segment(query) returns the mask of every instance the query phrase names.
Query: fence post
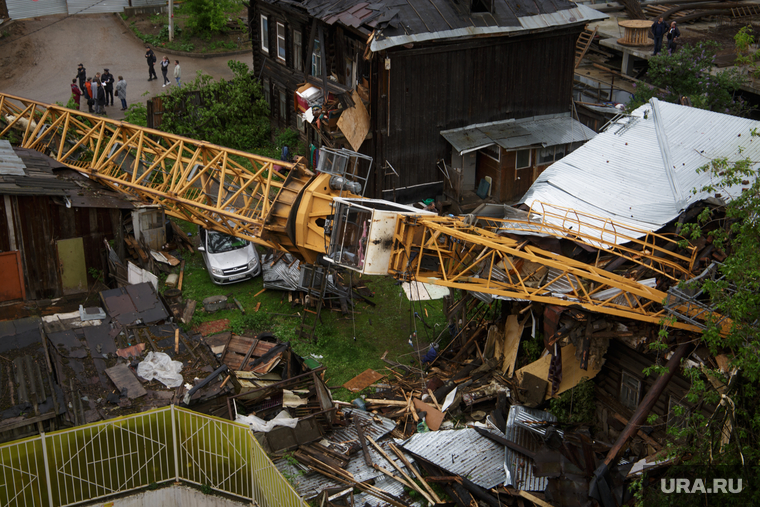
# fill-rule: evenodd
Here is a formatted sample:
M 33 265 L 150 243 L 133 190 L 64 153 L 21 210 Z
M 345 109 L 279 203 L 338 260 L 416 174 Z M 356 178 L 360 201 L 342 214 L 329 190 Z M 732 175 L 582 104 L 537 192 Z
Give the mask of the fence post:
M 44 470 L 47 488 L 48 494 L 48 499 L 49 507 L 54 507 L 53 498 L 53 491 L 51 485 L 51 480 L 49 470 L 48 456 L 47 452 L 45 434 L 44 432 L 41 432 L 41 440 L 42 444 L 43 460 Z
M 176 422 L 176 418 L 177 414 L 175 410 L 175 405 L 171 403 L 170 408 L 171 406 L 170 412 L 172 424 L 172 436 L 174 457 L 175 467 L 175 483 L 179 483 L 180 478 L 179 474 L 179 470 L 178 447 L 179 447 L 177 435 Z

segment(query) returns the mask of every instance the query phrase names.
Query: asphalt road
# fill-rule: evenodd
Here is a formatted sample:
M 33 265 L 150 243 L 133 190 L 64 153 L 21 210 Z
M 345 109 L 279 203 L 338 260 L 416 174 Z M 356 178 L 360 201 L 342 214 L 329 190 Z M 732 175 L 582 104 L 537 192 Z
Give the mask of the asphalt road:
M 78 63 L 82 63 L 86 69 L 88 77 L 108 67 L 115 77 L 123 76 L 127 82 L 127 102 L 145 101 L 163 91 L 158 63 L 155 68 L 160 79 L 149 82 L 144 45 L 130 34 L 114 13 L 97 15 L 51 16 L 19 21 L 10 40 L 0 40 L 0 90 L 5 93 L 49 103 L 59 102 L 66 103 L 70 96 L 70 80 L 75 77 Z M 235 59 L 252 65 L 251 53 L 230 57 L 196 58 L 185 56 L 166 55 L 173 62 L 168 73 L 171 79 L 175 59 L 180 61 L 183 82 L 189 81 L 201 70 L 214 77 L 230 79 L 233 75 L 227 64 L 228 59 Z M 124 119 L 119 100 L 115 98 L 115 106 L 105 108 L 109 118 Z M 165 55 L 154 49 L 158 62 Z

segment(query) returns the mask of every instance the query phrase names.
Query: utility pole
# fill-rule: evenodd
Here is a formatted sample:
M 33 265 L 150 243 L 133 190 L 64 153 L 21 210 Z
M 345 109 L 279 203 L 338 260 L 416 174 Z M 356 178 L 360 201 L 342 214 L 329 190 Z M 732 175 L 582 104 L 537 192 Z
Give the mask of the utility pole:
M 173 0 L 169 0 L 168 3 L 169 9 L 168 7 L 169 23 L 169 42 L 173 41 L 174 24 L 173 21 Z

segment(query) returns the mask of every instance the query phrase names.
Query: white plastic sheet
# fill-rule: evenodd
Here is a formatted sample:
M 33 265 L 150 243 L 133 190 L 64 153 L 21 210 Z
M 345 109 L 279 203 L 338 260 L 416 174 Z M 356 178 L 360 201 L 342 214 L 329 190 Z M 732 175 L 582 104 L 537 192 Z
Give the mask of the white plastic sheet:
M 180 373 L 182 369 L 182 363 L 178 361 L 174 361 L 165 353 L 160 352 L 156 353 L 150 351 L 145 360 L 140 363 L 137 368 L 137 374 L 142 378 L 149 381 L 155 379 L 159 381 L 169 388 L 175 388 L 179 386 L 183 383 L 183 378 Z
M 291 418 L 287 411 L 283 410 L 276 417 L 269 421 L 262 420 L 254 415 L 246 416 L 237 413 L 235 420 L 236 422 L 249 425 L 252 431 L 257 432 L 262 432 L 267 433 L 277 426 L 286 426 L 294 429 L 298 422 L 298 418 Z

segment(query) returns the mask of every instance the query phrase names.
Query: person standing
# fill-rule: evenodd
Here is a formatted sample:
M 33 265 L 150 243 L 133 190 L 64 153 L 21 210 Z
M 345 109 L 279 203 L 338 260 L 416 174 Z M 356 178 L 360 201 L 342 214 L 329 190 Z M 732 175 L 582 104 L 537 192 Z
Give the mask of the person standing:
M 93 113 L 94 98 L 92 92 L 92 78 L 87 78 L 85 85 L 83 89 L 87 98 L 88 110 L 89 113 Z
M 116 96 L 120 99 L 122 106 L 121 111 L 127 110 L 126 93 L 127 82 L 124 80 L 122 76 L 118 76 L 118 81 L 116 84 Z
M 667 34 L 668 44 L 668 54 L 671 55 L 676 51 L 677 45 L 677 39 L 681 36 L 680 31 L 677 27 L 675 21 L 672 21 L 671 24 L 670 29 Z
M 168 85 L 166 84 L 171 85 L 171 81 L 167 78 L 168 68 L 170 64 L 168 57 L 164 56 L 160 65 L 161 65 L 161 70 L 163 78 L 163 87 L 165 87 Z
M 80 89 L 84 90 L 85 86 L 86 78 L 86 69 L 84 68 L 82 62 L 78 65 L 77 74 L 76 78 L 77 77 L 79 81 L 79 85 Z
M 101 112 L 98 100 L 100 87 L 100 73 L 96 73 L 95 77 L 90 81 L 91 85 L 91 96 L 93 100 L 94 106 L 94 114 L 100 114 Z
M 77 78 L 72 79 L 71 87 L 72 97 L 76 105 L 76 109 L 80 111 L 80 100 L 82 93 L 80 89 L 77 85 Z
M 110 100 L 110 104 L 112 107 L 114 103 L 113 86 L 114 82 L 114 78 L 112 74 L 110 74 L 109 69 L 105 68 L 102 76 L 102 80 L 105 90 L 105 105 L 108 106 L 109 104 L 109 98 Z
M 178 60 L 175 60 L 175 64 L 174 71 L 173 70 L 174 77 L 179 88 L 180 87 L 181 89 L 181 69 Z
M 106 99 L 106 95 L 105 88 L 102 82 L 100 82 L 97 87 L 96 100 L 96 113 L 98 114 L 105 115 L 105 111 L 104 107 Z
M 653 24 L 651 28 L 652 33 L 654 40 L 654 49 L 653 56 L 657 55 L 661 51 L 662 47 L 663 38 L 667 32 L 668 28 L 664 22 L 663 17 L 659 17 L 658 21 Z
M 150 46 L 146 44 L 146 52 L 145 57 L 148 64 L 149 70 L 149 77 L 148 81 L 158 78 L 157 77 L 154 66 L 156 62 L 156 58 L 154 53 Z

